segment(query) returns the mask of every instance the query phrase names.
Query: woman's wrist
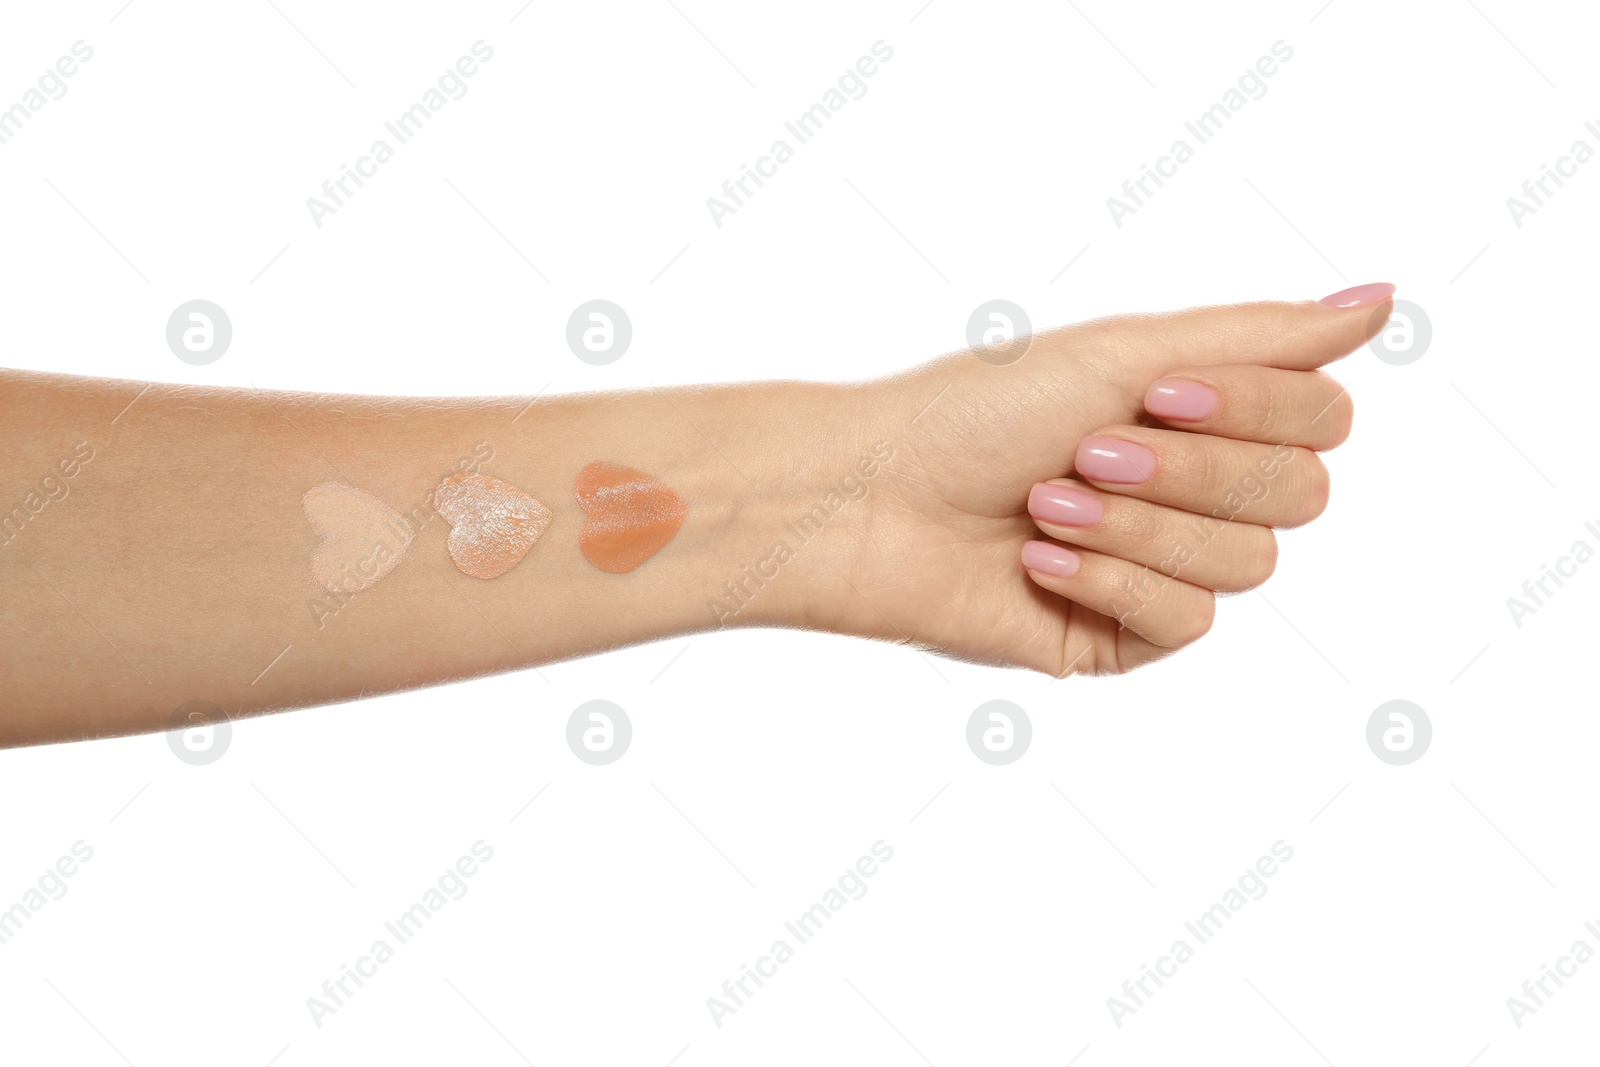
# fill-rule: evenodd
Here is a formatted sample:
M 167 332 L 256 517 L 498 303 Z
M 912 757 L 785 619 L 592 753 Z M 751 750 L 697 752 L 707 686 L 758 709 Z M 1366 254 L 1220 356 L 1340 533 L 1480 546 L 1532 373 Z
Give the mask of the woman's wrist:
M 673 415 L 694 429 L 704 447 L 680 458 L 684 496 L 691 509 L 669 563 L 664 553 L 662 565 L 692 609 L 691 627 L 776 626 L 833 629 L 857 612 L 849 579 L 871 522 L 885 474 L 897 454 L 895 445 L 875 430 L 873 415 L 877 386 L 779 382 L 661 394 Z

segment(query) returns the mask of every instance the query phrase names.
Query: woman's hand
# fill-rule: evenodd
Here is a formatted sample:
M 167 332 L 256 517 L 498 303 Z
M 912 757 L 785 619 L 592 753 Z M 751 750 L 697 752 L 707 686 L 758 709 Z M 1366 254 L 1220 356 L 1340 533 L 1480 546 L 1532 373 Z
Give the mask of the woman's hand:
M 830 627 L 913 644 L 966 659 L 1026 667 L 1053 674 L 1125 672 L 1196 640 L 1211 627 L 1215 593 L 1249 589 L 1270 576 L 1277 556 L 1272 527 L 1299 525 L 1319 515 L 1328 500 L 1328 473 L 1316 454 L 1345 440 L 1353 411 L 1348 393 L 1317 369 L 1363 345 L 1387 319 L 1391 287 L 1381 285 L 1354 306 L 1266 303 L 1097 321 L 1036 336 L 1021 359 L 995 366 L 973 351 L 945 357 L 902 377 L 868 385 L 864 409 L 885 412 L 875 425 L 896 451 L 866 513 L 848 575 L 829 592 Z

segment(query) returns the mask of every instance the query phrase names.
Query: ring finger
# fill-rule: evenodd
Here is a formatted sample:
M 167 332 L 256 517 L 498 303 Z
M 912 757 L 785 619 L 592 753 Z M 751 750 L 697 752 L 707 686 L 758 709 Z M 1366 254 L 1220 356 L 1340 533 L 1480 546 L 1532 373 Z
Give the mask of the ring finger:
M 1028 510 L 1039 530 L 1052 539 L 1145 565 L 1169 577 L 1219 592 L 1237 592 L 1260 585 L 1272 574 L 1277 558 L 1276 537 L 1269 528 L 1249 522 L 1230 522 L 1116 494 L 1101 492 L 1085 483 L 1068 479 L 1054 479 L 1034 485 L 1029 495 Z

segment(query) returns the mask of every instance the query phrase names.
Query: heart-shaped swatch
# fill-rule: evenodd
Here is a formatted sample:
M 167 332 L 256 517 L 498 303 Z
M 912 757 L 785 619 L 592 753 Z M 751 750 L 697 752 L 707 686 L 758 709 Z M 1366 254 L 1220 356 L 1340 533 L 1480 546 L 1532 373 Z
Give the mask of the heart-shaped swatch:
M 490 579 L 503 575 L 515 567 L 547 528 L 553 516 L 551 511 L 536 499 L 511 484 L 482 473 L 462 471 L 445 478 L 433 492 L 432 507 L 452 526 L 446 546 L 453 563 L 464 573 L 476 578 Z
M 353 594 L 382 579 L 404 560 L 408 553 L 413 531 L 404 519 L 379 499 L 359 488 L 340 482 L 326 482 L 311 488 L 303 498 L 303 512 L 319 540 L 312 557 L 312 576 L 319 586 L 340 593 Z
M 673 539 L 688 514 L 688 507 L 678 495 L 653 476 L 625 466 L 603 461 L 588 464 L 577 476 L 574 492 L 587 518 L 579 541 L 585 558 L 600 570 L 623 574 L 638 567 Z

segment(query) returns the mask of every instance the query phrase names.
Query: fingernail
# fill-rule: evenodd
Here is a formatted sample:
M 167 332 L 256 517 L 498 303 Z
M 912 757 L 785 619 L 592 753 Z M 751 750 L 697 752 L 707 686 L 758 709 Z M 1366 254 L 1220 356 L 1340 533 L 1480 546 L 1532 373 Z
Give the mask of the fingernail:
M 1387 300 L 1397 289 L 1392 283 L 1380 282 L 1351 287 L 1322 298 L 1318 303 L 1325 307 L 1344 309 L 1372 306 Z
M 1185 379 L 1165 378 L 1154 383 L 1145 393 L 1144 406 L 1149 413 L 1163 419 L 1195 421 L 1208 417 L 1216 410 L 1219 398 L 1215 390 L 1201 383 Z
M 1080 442 L 1076 454 L 1075 469 L 1088 480 L 1114 484 L 1135 484 L 1147 480 L 1156 470 L 1156 458 L 1153 452 L 1144 446 L 1100 435 L 1090 435 Z
M 1061 546 L 1041 541 L 1030 541 L 1025 544 L 1021 554 L 1021 561 L 1027 569 L 1049 575 L 1060 577 L 1068 577 L 1076 573 L 1080 565 L 1080 557 L 1074 552 Z
M 1028 501 L 1029 513 L 1038 520 L 1062 526 L 1087 527 L 1097 524 L 1103 517 L 1103 504 L 1097 496 L 1079 488 L 1051 483 L 1037 483 L 1031 489 Z

